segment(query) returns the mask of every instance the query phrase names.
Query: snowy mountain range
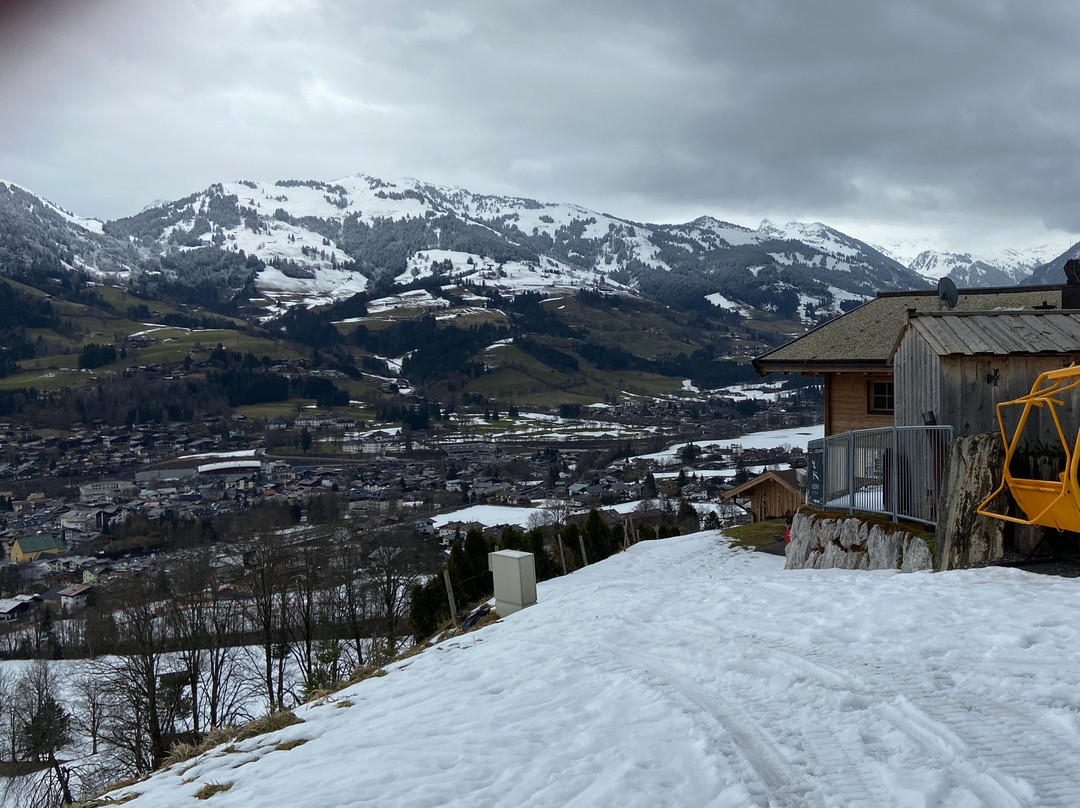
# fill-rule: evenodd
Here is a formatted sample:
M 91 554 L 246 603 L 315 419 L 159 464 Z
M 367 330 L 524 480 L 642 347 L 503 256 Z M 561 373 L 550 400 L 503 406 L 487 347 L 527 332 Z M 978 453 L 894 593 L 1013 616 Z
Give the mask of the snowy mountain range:
M 979 253 L 950 251 L 939 248 L 926 239 L 905 242 L 891 241 L 877 246 L 880 250 L 931 282 L 947 276 L 960 287 L 1008 286 L 1023 282 L 1039 267 L 1051 259 L 1059 249 L 1060 245 L 1043 244 L 1022 249 L 1005 249 L 994 252 L 984 251 Z
M 222 182 L 178 200 L 154 203 L 133 216 L 107 222 L 80 218 L 16 185 L 0 182 L 0 268 L 10 276 L 38 261 L 150 289 L 163 285 L 217 285 L 236 294 L 259 294 L 269 306 L 327 303 L 374 287 L 387 290 L 432 276 L 510 290 L 590 287 L 633 291 L 658 302 L 685 307 L 718 306 L 741 312 L 756 309 L 807 319 L 837 311 L 845 301 L 859 300 L 886 289 L 922 288 L 946 274 L 962 285 L 1012 284 L 1046 259 L 1038 250 L 985 258 L 924 250 L 911 255 L 909 244 L 877 248 L 820 223 L 761 223 L 756 230 L 705 216 L 683 224 L 644 224 L 571 204 L 484 194 L 407 179 L 392 181 L 362 174 L 333 181 Z
M 795 310 L 806 303 L 833 309 L 839 300 L 870 295 L 879 289 L 920 286 L 920 279 L 870 246 L 823 225 L 791 224 L 781 228 L 766 222 L 754 230 L 707 217 L 676 225 L 647 225 L 565 203 L 544 203 L 524 198 L 484 195 L 409 179 L 395 182 L 360 174 L 330 183 L 312 181 L 234 182 L 215 185 L 199 193 L 105 225 L 105 232 L 157 251 L 211 245 L 256 256 L 271 266 L 258 277 L 258 290 L 278 300 L 298 295 L 309 302 L 359 291 L 371 282 L 404 284 L 434 274 L 509 289 L 594 286 L 633 290 L 664 303 L 702 305 L 707 296 L 718 293 L 735 305 Z

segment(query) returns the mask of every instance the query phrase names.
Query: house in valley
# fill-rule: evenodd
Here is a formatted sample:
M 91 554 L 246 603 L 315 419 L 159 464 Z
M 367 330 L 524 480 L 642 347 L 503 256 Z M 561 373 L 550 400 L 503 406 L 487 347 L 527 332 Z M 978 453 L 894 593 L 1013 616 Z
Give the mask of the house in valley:
M 64 552 L 67 548 L 62 538 L 50 533 L 43 533 L 39 534 L 30 534 L 19 536 L 12 542 L 10 552 L 10 561 L 20 564 L 37 560 L 42 556 L 54 556 Z
M 752 522 L 789 516 L 804 504 L 805 497 L 797 469 L 767 470 L 756 477 L 723 493 L 722 499 L 734 501 L 750 513 Z

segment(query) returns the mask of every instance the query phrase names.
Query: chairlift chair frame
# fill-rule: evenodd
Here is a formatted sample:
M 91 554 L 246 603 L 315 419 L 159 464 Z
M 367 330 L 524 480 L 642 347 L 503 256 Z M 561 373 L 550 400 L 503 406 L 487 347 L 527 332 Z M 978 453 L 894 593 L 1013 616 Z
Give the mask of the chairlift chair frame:
M 1021 525 L 1035 525 L 1080 533 L 1080 485 L 1077 480 L 1080 457 L 1076 447 L 1080 444 L 1080 428 L 1071 446 L 1065 435 L 1056 408 L 1064 406 L 1063 394 L 1080 387 L 1080 366 L 1075 365 L 1042 373 L 1036 380 L 1029 393 L 1013 400 L 996 404 L 997 417 L 1006 453 L 1000 485 L 977 508 L 977 514 Z M 1065 467 L 1056 480 L 1039 480 L 1015 477 L 1010 470 L 1011 463 L 1020 445 L 1020 440 L 1033 408 L 1048 408 L 1065 454 Z M 990 503 L 1007 487 L 1026 518 L 1022 518 L 993 512 L 989 509 Z M 1012 406 L 1023 406 L 1018 423 L 1010 438 L 1003 416 L 1004 408 Z

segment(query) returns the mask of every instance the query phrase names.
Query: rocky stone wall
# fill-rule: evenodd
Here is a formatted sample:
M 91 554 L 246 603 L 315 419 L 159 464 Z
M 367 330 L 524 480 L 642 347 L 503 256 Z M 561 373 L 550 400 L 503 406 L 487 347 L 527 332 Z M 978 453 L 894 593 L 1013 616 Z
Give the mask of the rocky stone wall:
M 922 538 L 906 531 L 884 527 L 856 516 L 839 516 L 800 511 L 794 516 L 791 532 L 791 540 L 786 549 L 786 569 L 819 569 L 830 568 L 872 570 L 886 569 L 910 572 L 931 569 L 933 560 L 930 548 Z

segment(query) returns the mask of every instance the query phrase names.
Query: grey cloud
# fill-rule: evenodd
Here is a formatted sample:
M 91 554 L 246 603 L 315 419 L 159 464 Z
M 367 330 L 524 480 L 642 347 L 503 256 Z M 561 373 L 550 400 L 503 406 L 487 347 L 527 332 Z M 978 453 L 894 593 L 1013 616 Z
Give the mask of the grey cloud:
M 660 220 L 694 211 L 754 219 L 767 215 L 942 229 L 968 241 L 999 234 L 1004 227 L 1077 231 L 1079 56 L 1075 53 L 1080 9 L 1067 2 L 935 0 L 899 2 L 540 2 L 382 3 L 312 2 L 302 6 L 257 0 L 149 4 L 128 0 L 105 0 L 92 4 L 55 3 L 52 15 L 34 15 L 0 36 L 0 104 L 12 112 L 0 138 L 0 172 L 87 215 L 114 216 L 131 212 L 153 197 L 178 196 L 222 178 L 337 177 L 357 171 L 408 175 L 490 191 L 576 201 L 642 220 Z

